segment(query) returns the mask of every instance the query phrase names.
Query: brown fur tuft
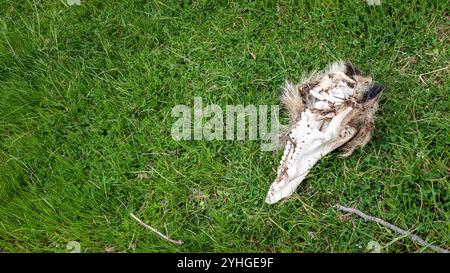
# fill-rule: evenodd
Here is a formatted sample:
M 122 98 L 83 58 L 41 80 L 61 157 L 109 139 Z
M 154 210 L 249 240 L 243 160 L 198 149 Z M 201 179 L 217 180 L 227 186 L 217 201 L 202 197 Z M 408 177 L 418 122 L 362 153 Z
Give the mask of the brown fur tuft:
M 298 85 L 294 85 L 292 82 L 286 81 L 284 86 L 283 86 L 281 95 L 280 99 L 283 105 L 284 109 L 288 112 L 291 122 L 295 122 L 298 118 L 301 112 L 305 111 L 305 106 L 304 102 L 305 98 L 305 94 L 301 91 Z

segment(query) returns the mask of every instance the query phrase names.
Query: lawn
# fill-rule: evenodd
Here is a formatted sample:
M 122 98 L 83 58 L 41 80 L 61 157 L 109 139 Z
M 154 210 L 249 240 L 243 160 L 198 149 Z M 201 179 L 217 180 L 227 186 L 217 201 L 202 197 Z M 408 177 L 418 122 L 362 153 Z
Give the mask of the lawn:
M 68 6 L 65 1 L 0 0 L 0 252 L 67 252 L 68 242 L 80 242 L 81 252 L 366 252 L 369 241 L 379 242 L 382 252 L 427 252 L 431 250 L 376 224 L 331 208 L 338 202 L 384 219 L 423 238 L 428 242 L 446 248 L 450 248 L 450 91 L 449 71 L 450 57 L 450 14 L 446 1 L 382 1 L 382 6 L 370 6 L 364 1 L 210 1 L 106 1 L 82 0 L 80 5 Z M 260 151 L 260 141 L 219 140 L 177 141 L 171 137 L 171 128 L 176 119 L 170 115 L 172 108 L 180 103 L 192 107 L 194 97 L 202 97 L 204 105 L 277 105 L 280 85 L 287 79 L 297 80 L 304 71 L 321 68 L 335 59 L 349 60 L 386 87 L 376 118 L 373 138 L 367 146 L 345 159 L 332 154 L 320 161 L 291 198 L 273 205 L 264 203 L 266 193 L 275 176 L 282 152 Z M 130 212 L 171 238 L 185 241 L 182 245 L 171 244 L 145 229 L 129 216 Z M 283 111 L 279 119 L 286 125 L 289 119 Z

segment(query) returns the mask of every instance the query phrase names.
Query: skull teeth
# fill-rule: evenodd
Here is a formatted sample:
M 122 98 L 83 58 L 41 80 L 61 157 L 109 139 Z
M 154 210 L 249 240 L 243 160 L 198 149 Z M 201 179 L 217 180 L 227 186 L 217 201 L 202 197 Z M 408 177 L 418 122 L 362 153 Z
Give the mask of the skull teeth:
M 292 194 L 296 188 L 306 176 L 319 159 L 344 143 L 350 137 L 356 133 L 354 128 L 348 128 L 342 124 L 344 118 L 354 110 L 345 103 L 355 95 L 356 81 L 341 71 L 332 71 L 323 74 L 313 88 L 301 96 L 305 96 L 307 107 L 304 111 L 295 113 L 295 117 L 301 116 L 296 124 L 287 135 L 288 139 L 277 172 L 277 176 L 268 193 L 266 201 L 271 204 Z M 293 96 L 286 96 L 285 101 L 291 98 Z M 337 70 L 342 69 L 334 67 Z M 309 86 L 309 83 L 304 84 Z

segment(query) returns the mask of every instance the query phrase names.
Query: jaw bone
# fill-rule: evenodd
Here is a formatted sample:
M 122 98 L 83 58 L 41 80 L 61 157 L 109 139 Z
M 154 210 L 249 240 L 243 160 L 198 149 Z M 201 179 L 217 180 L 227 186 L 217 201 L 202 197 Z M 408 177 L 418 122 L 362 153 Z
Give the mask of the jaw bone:
M 291 119 L 292 125 L 286 133 L 286 143 L 281 161 L 277 171 L 277 176 L 270 188 L 266 198 L 266 203 L 273 204 L 293 193 L 319 159 L 341 146 L 344 156 L 350 155 L 356 147 L 364 146 L 370 140 L 370 133 L 373 128 L 373 115 L 378 107 L 378 101 L 383 88 L 379 85 L 373 84 L 371 78 L 361 76 L 354 66 L 349 63 L 339 61 L 332 64 L 323 72 L 314 72 L 300 84 L 296 85 L 286 83 L 281 100 Z

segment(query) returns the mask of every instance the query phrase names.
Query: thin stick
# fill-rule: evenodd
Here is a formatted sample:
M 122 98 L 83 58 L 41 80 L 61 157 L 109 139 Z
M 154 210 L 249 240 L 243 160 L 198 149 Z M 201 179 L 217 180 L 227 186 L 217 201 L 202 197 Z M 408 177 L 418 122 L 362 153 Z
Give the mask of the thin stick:
M 440 253 L 449 253 L 449 250 L 427 243 L 427 242 L 418 236 L 410 233 L 410 232 L 404 230 L 386 221 L 376 217 L 368 215 L 359 210 L 354 208 L 350 208 L 343 206 L 339 204 L 337 204 L 333 207 L 342 211 L 356 214 L 367 221 L 372 221 L 382 225 L 400 234 L 408 237 L 413 241 L 424 247 L 428 247 L 433 250 Z
M 424 75 L 432 74 L 440 71 L 448 69 L 450 66 L 449 64 L 448 66 L 428 72 L 424 73 L 418 75 L 419 78 L 426 86 L 427 84 L 423 78 Z
M 435 70 L 420 74 L 421 76 L 431 74 L 444 70 L 448 69 L 450 66 L 449 64 L 448 66 L 440 68 Z
M 157 230 L 148 225 L 138 218 L 132 213 L 130 213 L 130 216 L 133 218 L 143 226 L 148 229 L 149 229 L 161 237 L 165 240 L 172 243 L 180 245 L 183 244 L 183 241 L 179 240 L 174 240 L 163 234 Z

